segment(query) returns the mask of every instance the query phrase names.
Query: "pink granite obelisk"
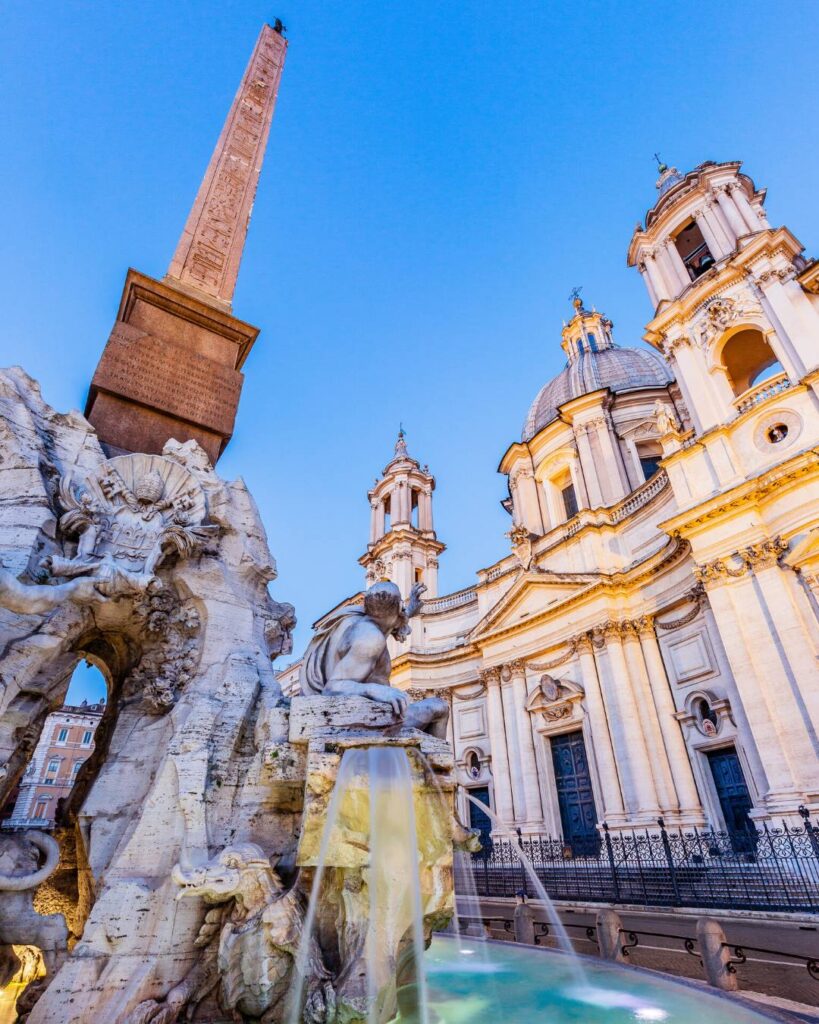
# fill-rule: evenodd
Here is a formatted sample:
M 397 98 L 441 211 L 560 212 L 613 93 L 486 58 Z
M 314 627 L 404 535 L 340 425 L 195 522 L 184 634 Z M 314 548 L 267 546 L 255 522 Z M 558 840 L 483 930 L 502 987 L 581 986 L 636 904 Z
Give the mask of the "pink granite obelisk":
M 287 46 L 278 21 L 275 27 L 263 26 L 166 276 L 161 282 L 131 269 L 127 275 L 117 319 L 93 377 L 85 411 L 108 453 L 137 452 L 159 453 L 169 439 L 198 441 L 215 464 L 231 437 L 243 381 L 241 368 L 260 331 L 232 315 L 231 304 L 273 114 Z
M 169 268 L 166 280 L 194 288 L 225 308 L 230 308 L 273 115 L 288 43 L 280 33 L 266 24 L 261 32 L 228 116 Z

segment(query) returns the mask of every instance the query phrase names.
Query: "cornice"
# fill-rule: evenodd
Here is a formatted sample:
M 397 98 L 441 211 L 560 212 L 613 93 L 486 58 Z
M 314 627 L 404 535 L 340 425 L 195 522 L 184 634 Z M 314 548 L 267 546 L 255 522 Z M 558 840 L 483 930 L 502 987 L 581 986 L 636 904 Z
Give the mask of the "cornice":
M 718 495 L 697 504 L 658 524 L 658 528 L 669 534 L 687 537 L 700 527 L 736 513 L 740 509 L 754 504 L 774 492 L 803 481 L 806 476 L 819 475 L 819 448 L 801 452 L 785 462 Z

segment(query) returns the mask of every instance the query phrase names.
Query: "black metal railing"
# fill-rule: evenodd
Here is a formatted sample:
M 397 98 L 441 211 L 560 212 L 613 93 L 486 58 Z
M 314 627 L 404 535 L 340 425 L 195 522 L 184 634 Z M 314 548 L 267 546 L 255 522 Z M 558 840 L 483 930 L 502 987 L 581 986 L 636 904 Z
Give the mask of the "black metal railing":
M 603 823 L 600 843 L 577 844 L 547 836 L 485 840 L 484 849 L 472 856 L 472 868 L 477 895 L 484 897 L 512 897 L 522 889 L 531 891 L 518 856 L 518 847 L 531 862 L 535 872 L 552 899 L 620 904 L 774 910 L 798 912 L 819 912 L 819 828 L 804 814 L 804 826 L 764 827 L 735 833 L 699 830 L 669 830 L 659 818 L 656 829 L 612 831 Z

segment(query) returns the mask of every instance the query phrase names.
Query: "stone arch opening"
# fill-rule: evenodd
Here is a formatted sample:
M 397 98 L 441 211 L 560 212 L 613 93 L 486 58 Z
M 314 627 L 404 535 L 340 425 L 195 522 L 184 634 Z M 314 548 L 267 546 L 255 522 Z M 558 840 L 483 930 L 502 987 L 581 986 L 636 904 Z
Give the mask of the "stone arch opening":
M 762 332 L 756 328 L 746 327 L 731 335 L 722 347 L 721 354 L 721 362 L 735 396 L 739 396 L 762 381 L 784 371 L 781 363 Z

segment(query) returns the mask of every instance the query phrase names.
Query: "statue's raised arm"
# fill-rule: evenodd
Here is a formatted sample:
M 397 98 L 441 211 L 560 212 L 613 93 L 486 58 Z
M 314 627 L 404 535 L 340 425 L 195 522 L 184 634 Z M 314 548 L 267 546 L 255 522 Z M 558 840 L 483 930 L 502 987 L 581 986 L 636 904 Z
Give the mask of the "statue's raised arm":
M 407 618 L 411 618 L 420 612 L 423 603 L 421 595 L 426 592 L 426 586 L 420 582 L 413 585 L 411 589 L 408 601 L 406 602 L 404 610 Z

